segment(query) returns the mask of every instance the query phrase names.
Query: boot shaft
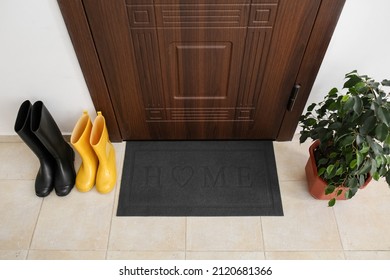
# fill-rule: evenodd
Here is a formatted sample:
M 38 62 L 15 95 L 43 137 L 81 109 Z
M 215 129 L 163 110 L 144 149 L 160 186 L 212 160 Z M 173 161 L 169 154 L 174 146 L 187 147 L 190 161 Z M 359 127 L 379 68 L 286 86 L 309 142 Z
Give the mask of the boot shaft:
M 110 153 L 114 152 L 114 148 L 109 139 L 108 131 L 106 126 L 105 119 L 102 115 L 100 111 L 99 111 L 97 116 L 93 124 L 93 126 L 90 139 L 90 143 L 97 156 L 99 159 L 99 164 L 103 164 L 103 165 L 107 163 L 107 158 L 109 157 Z
M 108 133 L 104 117 L 102 115 L 99 111 L 98 114 L 93 124 L 90 141 L 91 145 L 95 152 L 99 160 L 99 166 L 96 179 L 96 189 L 101 193 L 107 193 L 111 191 L 114 187 L 116 183 L 116 166 L 115 151 L 113 146 L 109 139 Z
M 55 159 L 65 155 L 70 152 L 68 150 L 68 145 L 65 141 L 59 128 L 54 120 L 52 116 L 45 106 L 42 101 L 36 101 L 32 107 L 31 118 L 31 130 L 40 140 L 49 151 Z
M 31 125 L 32 117 L 31 118 L 32 110 L 32 105 L 30 101 L 26 99 L 21 105 L 18 112 L 14 127 L 14 130 L 37 157 L 39 160 L 41 165 L 45 163 L 48 164 L 52 164 L 54 160 L 51 154 L 31 129 Z
M 103 117 L 101 111 L 97 112 L 97 116 L 93 124 L 93 128 L 91 133 L 90 142 L 93 148 L 94 147 L 99 147 L 103 145 L 108 142 L 109 142 L 108 132 L 106 127 L 105 118 Z
M 86 192 L 93 188 L 95 184 L 96 175 L 98 164 L 98 159 L 90 143 L 90 138 L 92 127 L 92 123 L 87 111 L 84 111 L 82 115 L 76 124 L 73 130 L 71 137 L 71 143 L 80 156 L 82 160 L 82 162 L 76 176 L 76 186 L 78 190 L 82 192 Z
M 81 145 L 83 143 L 88 142 L 89 144 L 92 127 L 92 123 L 87 111 L 84 111 L 81 117 L 80 118 L 77 122 L 73 130 L 71 137 L 71 144 L 75 146 Z

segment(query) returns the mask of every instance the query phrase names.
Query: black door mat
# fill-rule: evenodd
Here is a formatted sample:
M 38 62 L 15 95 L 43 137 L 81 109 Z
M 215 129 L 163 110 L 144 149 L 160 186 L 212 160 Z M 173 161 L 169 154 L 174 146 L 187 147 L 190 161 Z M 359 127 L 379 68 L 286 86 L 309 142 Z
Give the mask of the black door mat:
M 283 212 L 272 142 L 268 141 L 132 141 L 126 143 L 126 148 L 120 192 L 117 216 L 283 216 Z

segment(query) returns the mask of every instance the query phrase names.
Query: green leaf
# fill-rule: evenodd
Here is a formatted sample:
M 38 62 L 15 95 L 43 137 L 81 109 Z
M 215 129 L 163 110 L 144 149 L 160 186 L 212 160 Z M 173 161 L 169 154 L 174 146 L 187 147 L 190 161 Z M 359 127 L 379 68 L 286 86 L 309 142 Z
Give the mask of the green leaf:
M 348 78 L 349 76 L 356 75 L 357 74 L 357 70 L 354 70 L 350 72 L 345 75 L 345 78 Z
M 364 157 L 362 154 L 363 153 L 358 152 L 356 153 L 357 159 L 356 166 L 360 166 L 362 164 Z
M 365 143 L 364 142 L 362 149 L 358 151 L 361 152 L 359 153 L 365 154 L 369 151 L 370 147 Z
M 317 165 L 318 163 L 318 167 L 319 166 L 326 164 L 328 162 L 328 158 L 322 158 L 318 161 Z
M 333 197 L 330 201 L 329 199 L 328 206 L 329 207 L 333 207 L 335 205 L 336 201 L 335 197 L 334 199 Z
M 359 134 L 356 136 L 356 143 L 359 147 L 364 141 L 364 137 Z
M 355 103 L 355 99 L 353 98 L 349 98 L 344 104 L 343 109 L 347 112 L 351 111 L 353 108 Z
M 362 135 L 366 135 L 372 131 L 375 126 L 376 121 L 377 121 L 375 116 L 371 116 L 365 119 L 363 124 L 361 128 L 360 127 L 360 132 Z
M 384 79 L 386 80 L 384 80 L 380 83 L 384 86 L 390 86 L 390 80 Z
M 331 102 L 328 106 L 328 110 L 333 111 L 338 111 L 339 109 L 339 103 L 337 102 Z
M 388 184 L 390 187 L 390 173 L 389 171 L 386 175 L 385 179 L 386 178 L 387 185 Z
M 314 103 L 310 105 L 307 109 L 308 112 L 313 112 L 311 111 L 315 108 L 316 104 Z
M 378 125 L 375 130 L 375 134 L 377 139 L 382 142 L 385 141 L 389 133 L 389 129 L 387 125 L 383 123 L 382 123 Z
M 361 81 L 362 82 L 358 82 L 354 87 L 355 88 L 357 92 L 362 93 L 366 92 L 367 91 L 367 87 L 365 82 Z
M 339 153 L 333 152 L 329 155 L 329 158 L 333 159 L 331 158 L 335 158 L 339 155 L 337 154 Z
M 308 118 L 304 123 L 306 124 L 304 125 L 311 126 L 312 126 L 316 124 L 317 123 L 316 119 L 312 118 Z
M 348 179 L 347 183 L 347 187 L 350 188 L 357 188 L 359 183 L 357 179 L 354 177 L 352 177 Z
M 341 128 L 342 127 L 342 123 L 338 122 L 333 122 L 335 123 L 330 124 L 328 128 L 331 130 L 337 130 Z
M 366 174 L 370 171 L 371 167 L 371 161 L 366 161 L 363 166 L 359 169 L 358 174 L 359 175 Z
M 374 180 L 378 181 L 380 178 L 380 176 L 378 172 L 375 172 L 372 176 Z
M 389 146 L 390 146 L 390 133 L 385 140 L 384 143 Z
M 331 185 L 328 185 L 325 190 L 325 195 L 327 195 L 331 194 L 335 191 L 335 187 Z
M 337 176 L 341 175 L 344 171 L 343 167 L 339 167 L 337 170 L 335 175 Z
M 375 154 L 375 155 L 382 154 L 383 152 L 383 148 L 377 143 L 369 136 L 367 136 L 367 139 L 368 143 L 372 150 Z
M 354 101 L 354 104 L 353 109 L 358 116 L 360 116 L 363 110 L 363 103 L 361 99 L 357 96 L 355 96 L 353 97 Z
M 320 176 L 324 174 L 326 170 L 327 169 L 323 167 L 319 169 L 317 174 L 319 175 L 317 176 Z
M 348 80 L 345 83 L 343 87 L 344 88 L 350 88 L 354 86 L 358 83 L 362 81 L 362 80 L 359 76 L 355 75 L 350 75 Z
M 341 145 L 344 147 L 351 145 L 355 140 L 355 136 L 353 135 L 347 135 L 346 138 L 345 136 L 341 142 Z
M 344 95 L 341 100 L 342 102 L 346 102 L 350 97 L 349 95 Z
M 358 185 L 356 185 L 356 187 L 348 189 L 346 193 L 346 197 L 347 199 L 351 199 L 356 193 L 358 190 Z
M 379 106 L 376 102 L 372 102 L 370 106 L 370 108 L 373 112 L 374 110 L 374 112 L 376 116 Z M 372 98 L 374 98 L 373 96 Z
M 350 189 L 348 189 L 345 194 L 345 197 L 348 199 L 352 198 L 353 194 L 352 196 L 352 193 Z
M 368 81 L 367 83 L 371 88 L 378 89 L 378 88 L 380 84 L 380 83 L 373 80 Z
M 371 167 L 369 173 L 371 174 L 375 174 L 373 173 L 377 172 L 377 166 L 378 166 L 376 161 L 375 159 L 371 159 Z
M 386 165 L 384 165 L 380 168 L 379 173 L 380 177 L 386 176 L 384 175 L 388 172 L 387 171 Z
M 350 163 L 349 167 L 353 170 L 354 169 L 357 167 L 357 159 L 353 159 Z
M 326 172 L 329 176 L 331 174 L 334 169 L 334 165 L 329 165 L 326 170 Z
M 359 185 L 360 187 L 364 185 L 365 181 L 365 176 L 364 175 L 360 175 L 359 178 Z
M 379 120 L 380 120 L 384 123 L 389 127 L 390 127 L 390 112 L 385 108 L 381 107 L 380 106 L 376 112 L 376 114 Z
M 383 155 L 377 155 L 375 158 L 375 160 L 377 164 L 378 168 L 379 167 L 383 165 L 386 165 L 387 164 L 387 160 L 385 156 Z
M 348 164 L 353 160 L 353 156 L 354 156 L 352 152 L 352 151 L 348 152 L 347 152 L 344 154 L 346 163 Z
M 337 95 L 338 89 L 337 88 L 333 88 L 329 91 L 328 96 L 332 97 L 336 97 Z
M 310 133 L 306 131 L 301 131 L 301 135 L 299 141 L 301 144 L 305 142 L 308 138 L 309 136 L 310 138 Z

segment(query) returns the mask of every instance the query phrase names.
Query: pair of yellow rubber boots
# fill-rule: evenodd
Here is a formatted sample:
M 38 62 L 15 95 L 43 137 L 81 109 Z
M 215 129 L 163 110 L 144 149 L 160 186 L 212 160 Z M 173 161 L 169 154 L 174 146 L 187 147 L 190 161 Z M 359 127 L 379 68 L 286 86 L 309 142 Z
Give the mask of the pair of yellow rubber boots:
M 77 173 L 75 185 L 80 192 L 87 192 L 96 186 L 97 191 L 104 194 L 109 192 L 114 188 L 116 181 L 116 168 L 115 151 L 113 146 L 109 139 L 105 119 L 100 111 L 99 111 L 93 125 L 87 111 L 84 111 L 81 117 L 76 124 L 71 136 L 71 144 L 79 154 L 82 160 L 81 165 Z

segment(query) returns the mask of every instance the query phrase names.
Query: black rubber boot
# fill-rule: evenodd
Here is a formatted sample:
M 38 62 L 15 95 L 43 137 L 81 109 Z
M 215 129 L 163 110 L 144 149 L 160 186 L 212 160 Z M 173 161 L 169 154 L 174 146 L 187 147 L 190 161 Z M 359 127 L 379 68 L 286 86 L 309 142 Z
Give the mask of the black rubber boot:
M 50 194 L 53 189 L 54 177 L 55 168 L 56 164 L 55 160 L 50 153 L 37 137 L 31 130 L 31 111 L 32 105 L 30 101 L 26 99 L 21 105 L 19 109 L 14 128 L 15 131 L 33 152 L 38 158 L 40 163 L 40 167 L 35 181 L 35 191 L 36 195 L 40 197 L 44 197 Z
M 47 109 L 41 101 L 36 101 L 32 107 L 31 122 L 31 127 L 32 131 L 39 139 L 48 150 L 54 158 L 56 162 L 55 170 L 54 185 L 55 192 L 59 196 L 64 196 L 68 195 L 74 186 L 76 174 L 74 166 L 75 153 L 69 144 L 64 139 L 56 123 Z

